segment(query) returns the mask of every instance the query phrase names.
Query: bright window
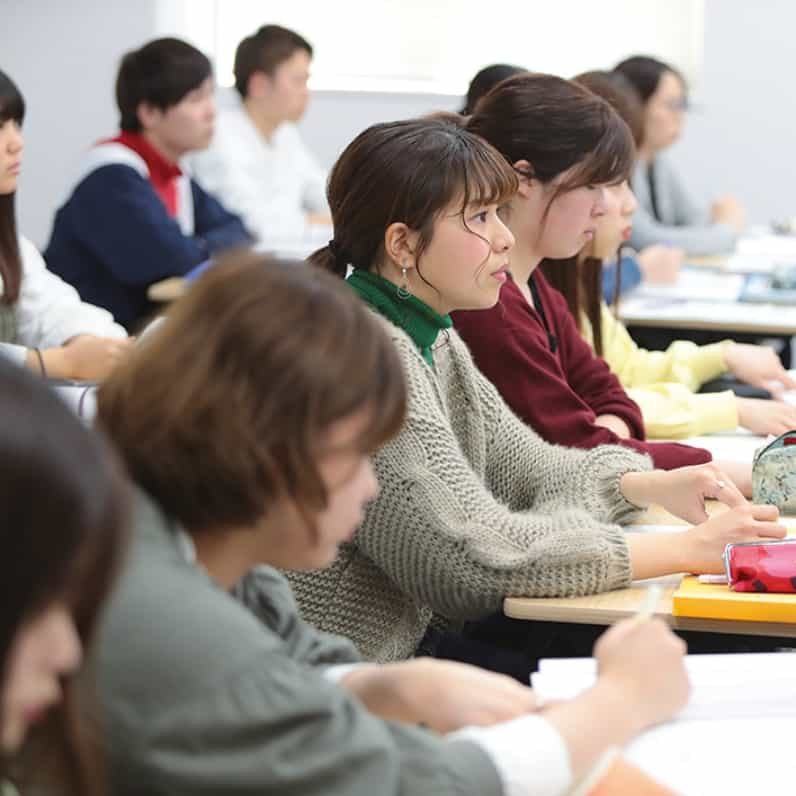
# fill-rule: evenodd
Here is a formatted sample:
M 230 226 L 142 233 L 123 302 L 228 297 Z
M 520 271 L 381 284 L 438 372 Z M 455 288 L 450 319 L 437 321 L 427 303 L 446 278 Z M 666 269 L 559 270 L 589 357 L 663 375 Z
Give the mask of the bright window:
M 561 0 L 557 2 L 530 0 L 297 0 L 291 2 L 269 3 L 244 0 L 160 0 L 159 30 L 185 37 L 212 55 L 220 83 L 231 84 L 234 53 L 238 41 L 265 23 L 277 23 L 296 30 L 311 42 L 315 52 L 311 85 L 314 90 L 398 91 L 462 95 L 471 76 L 488 63 L 503 62 L 569 77 L 588 69 L 609 68 L 626 56 L 637 53 L 655 55 L 673 63 L 685 73 L 692 87 L 699 82 L 703 44 L 704 0 Z

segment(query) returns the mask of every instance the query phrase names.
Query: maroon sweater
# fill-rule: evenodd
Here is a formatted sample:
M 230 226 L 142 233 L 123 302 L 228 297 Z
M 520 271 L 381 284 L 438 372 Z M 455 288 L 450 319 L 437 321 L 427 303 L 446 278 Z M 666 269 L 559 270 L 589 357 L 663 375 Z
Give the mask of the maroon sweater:
M 641 413 L 602 358 L 597 357 L 581 336 L 562 295 L 548 284 L 539 271 L 532 276 L 542 314 L 529 305 L 515 283 L 510 278 L 503 287 L 497 306 L 487 310 L 453 312 L 454 326 L 470 348 L 477 366 L 495 385 L 514 412 L 547 441 L 572 447 L 589 448 L 602 444 L 621 444 L 650 455 L 657 468 L 668 469 L 707 462 L 712 456 L 706 450 L 682 444 L 646 441 Z M 627 423 L 632 439 L 621 439 L 610 430 L 595 424 L 596 417 L 603 414 L 614 414 Z

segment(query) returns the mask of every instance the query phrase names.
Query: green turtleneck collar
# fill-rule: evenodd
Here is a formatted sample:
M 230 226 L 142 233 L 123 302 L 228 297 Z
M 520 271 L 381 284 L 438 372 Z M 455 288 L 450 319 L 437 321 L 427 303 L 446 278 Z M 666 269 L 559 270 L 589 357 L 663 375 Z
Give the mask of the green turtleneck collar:
M 402 299 L 398 294 L 398 288 L 395 284 L 373 272 L 357 268 L 347 279 L 348 284 L 356 291 L 365 302 L 387 319 L 406 332 L 417 346 L 426 362 L 433 367 L 431 348 L 441 330 L 451 328 L 452 321 L 449 315 L 440 315 L 419 299 L 411 295 Z

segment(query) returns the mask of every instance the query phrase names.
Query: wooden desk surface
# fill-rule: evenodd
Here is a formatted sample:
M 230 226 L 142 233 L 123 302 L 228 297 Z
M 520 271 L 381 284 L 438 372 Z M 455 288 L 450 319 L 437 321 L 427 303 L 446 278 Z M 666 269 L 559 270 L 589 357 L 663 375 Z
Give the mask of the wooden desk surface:
M 749 622 L 672 616 L 672 597 L 681 580 L 683 575 L 671 575 L 665 577 L 635 582 L 628 588 L 584 597 L 566 598 L 505 598 L 504 603 L 504 612 L 507 616 L 518 619 L 579 624 L 610 625 L 621 619 L 633 616 L 643 602 L 647 584 L 658 583 L 664 588 L 654 615 L 668 623 L 672 628 L 682 630 L 796 638 L 796 624 L 780 623 Z M 640 524 L 659 525 L 686 525 L 683 521 L 671 515 L 660 507 L 654 506 L 643 517 Z M 711 514 L 723 511 L 724 507 L 715 503 L 707 508 Z

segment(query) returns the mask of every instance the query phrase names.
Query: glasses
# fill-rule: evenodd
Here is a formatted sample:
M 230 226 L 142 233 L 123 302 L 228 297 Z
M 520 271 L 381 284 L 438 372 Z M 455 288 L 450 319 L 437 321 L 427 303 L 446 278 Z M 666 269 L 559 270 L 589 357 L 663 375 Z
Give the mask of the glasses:
M 683 98 L 678 100 L 668 100 L 660 102 L 661 107 L 673 113 L 686 112 L 689 108 L 689 104 L 687 98 Z

